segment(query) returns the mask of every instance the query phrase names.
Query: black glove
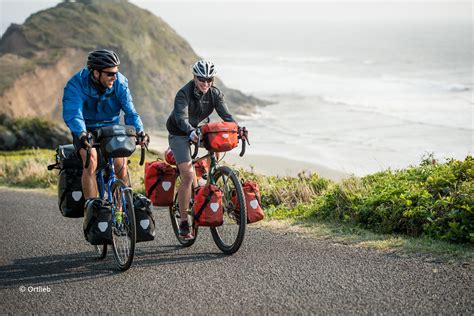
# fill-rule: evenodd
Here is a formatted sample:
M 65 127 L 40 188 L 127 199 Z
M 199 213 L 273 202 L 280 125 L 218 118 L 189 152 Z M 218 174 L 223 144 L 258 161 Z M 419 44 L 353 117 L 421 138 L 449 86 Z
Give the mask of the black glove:
M 79 136 L 80 143 L 82 148 L 86 150 L 92 147 L 89 142 L 88 140 L 88 136 L 86 132 L 82 132 Z
M 150 136 L 146 133 L 143 131 L 142 131 L 138 133 L 138 141 L 140 145 L 147 145 L 150 141 Z

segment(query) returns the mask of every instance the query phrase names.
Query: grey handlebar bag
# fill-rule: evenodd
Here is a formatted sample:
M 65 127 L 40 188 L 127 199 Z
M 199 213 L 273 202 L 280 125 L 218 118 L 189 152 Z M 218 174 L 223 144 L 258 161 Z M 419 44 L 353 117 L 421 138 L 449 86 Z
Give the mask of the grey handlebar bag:
M 136 131 L 133 126 L 125 125 L 114 125 L 110 126 L 102 127 L 97 130 L 97 140 L 100 144 L 101 150 L 103 154 L 106 158 L 128 157 L 132 155 L 136 148 Z

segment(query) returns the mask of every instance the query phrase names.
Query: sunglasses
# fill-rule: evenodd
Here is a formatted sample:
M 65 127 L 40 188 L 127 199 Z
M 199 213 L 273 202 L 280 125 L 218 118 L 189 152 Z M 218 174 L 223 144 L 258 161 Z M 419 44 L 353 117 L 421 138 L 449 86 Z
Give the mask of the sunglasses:
M 118 72 L 111 72 L 101 71 L 102 74 L 103 72 L 106 76 L 110 77 L 113 77 L 117 75 Z
M 213 78 L 209 78 L 199 77 L 198 75 L 197 79 L 201 82 L 213 83 L 211 82 L 213 82 Z

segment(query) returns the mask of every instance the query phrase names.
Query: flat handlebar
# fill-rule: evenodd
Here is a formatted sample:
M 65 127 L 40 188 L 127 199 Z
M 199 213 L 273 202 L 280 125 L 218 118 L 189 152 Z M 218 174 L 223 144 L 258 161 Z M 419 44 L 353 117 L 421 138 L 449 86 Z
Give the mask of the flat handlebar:
M 89 167 L 90 163 L 90 149 L 93 148 L 98 148 L 100 147 L 100 143 L 98 143 L 94 142 L 94 138 L 92 134 L 88 133 L 87 137 L 90 144 L 91 144 L 91 148 L 86 149 L 86 159 L 84 167 L 86 169 Z M 145 146 L 141 146 L 141 150 L 140 159 L 139 165 L 141 166 L 144 164 L 145 158 L 145 149 L 149 150 L 146 142 L 144 145 Z M 140 144 L 139 136 L 137 136 L 136 142 L 136 146 Z
M 242 147 L 241 151 L 239 154 L 240 158 L 241 156 L 242 158 L 245 153 L 247 144 L 250 145 L 248 138 L 248 130 L 244 127 L 239 127 L 238 134 L 238 138 L 242 140 Z M 197 157 L 200 144 L 201 144 L 201 132 L 199 128 L 197 128 L 196 131 L 197 134 L 199 139 L 197 143 L 195 142 L 190 141 L 190 145 L 194 146 L 194 150 L 192 152 L 191 158 L 194 159 Z

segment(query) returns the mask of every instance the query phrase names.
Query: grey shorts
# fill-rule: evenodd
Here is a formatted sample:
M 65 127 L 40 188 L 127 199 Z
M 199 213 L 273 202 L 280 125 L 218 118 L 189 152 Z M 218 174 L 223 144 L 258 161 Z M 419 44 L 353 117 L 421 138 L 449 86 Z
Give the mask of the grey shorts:
M 169 134 L 168 138 L 169 144 L 170 147 L 173 152 L 173 154 L 178 165 L 184 162 L 191 162 L 190 144 L 188 136 L 180 136 Z

